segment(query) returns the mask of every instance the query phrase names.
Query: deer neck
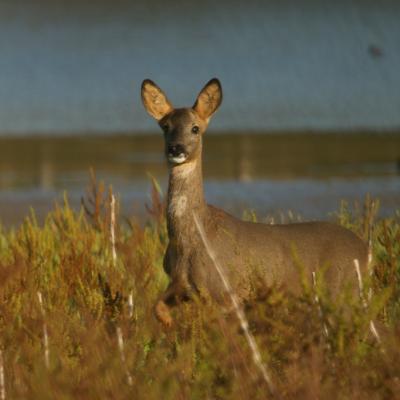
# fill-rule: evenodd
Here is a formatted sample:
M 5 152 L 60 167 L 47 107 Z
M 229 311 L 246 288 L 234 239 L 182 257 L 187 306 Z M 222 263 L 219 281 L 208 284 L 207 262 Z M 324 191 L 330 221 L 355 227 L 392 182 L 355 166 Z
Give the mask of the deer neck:
M 202 169 L 201 156 L 192 161 L 181 165 L 176 165 L 170 168 L 169 178 L 168 195 L 167 221 L 170 240 L 175 239 L 183 240 L 190 237 L 194 226 L 193 213 L 195 213 L 201 218 L 205 217 L 207 208 L 204 197 L 202 175 Z

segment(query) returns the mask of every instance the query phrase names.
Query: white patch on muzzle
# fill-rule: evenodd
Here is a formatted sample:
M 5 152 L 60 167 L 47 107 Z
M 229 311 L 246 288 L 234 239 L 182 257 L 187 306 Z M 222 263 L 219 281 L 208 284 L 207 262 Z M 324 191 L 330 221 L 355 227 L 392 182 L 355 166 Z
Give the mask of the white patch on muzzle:
M 185 154 L 183 153 L 179 154 L 178 156 L 174 156 L 170 153 L 168 156 L 168 160 L 173 163 L 178 164 L 179 164 L 183 163 L 186 159 L 187 158 Z

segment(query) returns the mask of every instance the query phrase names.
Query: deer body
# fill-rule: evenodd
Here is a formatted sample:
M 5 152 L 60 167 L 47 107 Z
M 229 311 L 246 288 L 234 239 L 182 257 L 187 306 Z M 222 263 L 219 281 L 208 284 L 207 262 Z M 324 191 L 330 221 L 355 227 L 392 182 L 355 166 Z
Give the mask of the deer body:
M 325 276 L 331 291 L 337 291 L 343 283 L 354 277 L 353 260 L 357 258 L 364 269 L 367 263 L 367 248 L 363 241 L 350 231 L 337 225 L 324 222 L 314 222 L 278 225 L 269 225 L 238 220 L 224 211 L 207 204 L 204 198 L 202 176 L 202 135 L 206 128 L 210 117 L 217 109 L 222 99 L 222 92 L 219 82 L 214 79 L 209 82 L 200 93 L 194 106 L 186 109 L 174 109 L 160 89 L 151 81 L 144 81 L 142 87 L 142 98 L 147 111 L 158 120 L 165 133 L 167 158 L 169 162 L 169 176 L 167 218 L 169 242 L 164 261 L 164 269 L 171 279 L 171 283 L 156 306 L 156 315 L 165 325 L 170 325 L 172 321 L 168 308 L 180 301 L 205 294 L 221 304 L 225 304 L 226 296 L 221 280 L 203 243 L 194 221 L 194 214 L 198 218 L 236 295 L 243 300 L 249 297 L 252 285 L 261 278 L 266 285 L 281 285 L 295 291 L 300 288 L 298 267 L 294 258 L 294 252 L 309 276 L 321 266 L 330 265 Z

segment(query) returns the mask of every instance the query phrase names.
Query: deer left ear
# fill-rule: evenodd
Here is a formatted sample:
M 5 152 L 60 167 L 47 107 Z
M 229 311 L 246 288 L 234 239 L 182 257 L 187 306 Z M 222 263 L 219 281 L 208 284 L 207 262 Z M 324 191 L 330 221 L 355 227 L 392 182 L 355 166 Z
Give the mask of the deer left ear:
M 214 114 L 220 105 L 223 97 L 222 92 L 222 88 L 220 83 L 218 79 L 214 78 L 209 81 L 204 87 L 199 94 L 193 107 L 193 108 L 204 120 L 208 121 L 210 117 Z

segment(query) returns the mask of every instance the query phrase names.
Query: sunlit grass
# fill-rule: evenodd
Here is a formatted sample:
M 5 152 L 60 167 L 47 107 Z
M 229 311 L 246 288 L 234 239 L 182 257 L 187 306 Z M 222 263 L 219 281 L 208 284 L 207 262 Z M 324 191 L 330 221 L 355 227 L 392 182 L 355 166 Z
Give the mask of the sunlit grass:
M 44 223 L 39 225 L 33 212 L 17 230 L 0 229 L 0 337 L 6 398 L 52 399 L 127 398 L 154 399 L 264 399 L 269 397 L 266 385 L 252 361 L 252 354 L 235 315 L 225 315 L 213 304 L 187 303 L 174 310 L 175 324 L 168 332 L 155 320 L 152 308 L 168 281 L 162 269 L 162 261 L 167 241 L 163 202 L 154 184 L 147 225 L 141 226 L 133 219 L 118 217 L 115 229 L 117 259 L 113 258 L 110 236 L 110 190 L 94 182 L 80 211 L 72 211 L 67 200 L 48 215 Z M 322 274 L 317 274 L 315 288 L 309 280 L 300 296 L 289 295 L 275 288 L 256 287 L 254 299 L 245 304 L 244 311 L 278 394 L 281 398 L 394 398 L 400 389 L 400 213 L 385 219 L 376 219 L 377 204 L 367 200 L 364 206 L 350 209 L 345 203 L 335 215 L 336 220 L 367 240 L 370 235 L 374 259 L 372 276 L 364 277 L 366 296 L 372 287 L 373 293 L 366 310 L 359 298 L 345 288 L 337 297 L 331 298 Z M 383 342 L 379 345 L 368 330 L 371 319 L 376 322 Z M 48 337 L 47 356 L 44 335 L 45 325 Z M 131 295 L 133 300 L 133 310 L 128 301 Z M 37 293 L 42 295 L 42 309 Z M 249 220 L 256 216 L 248 213 Z

